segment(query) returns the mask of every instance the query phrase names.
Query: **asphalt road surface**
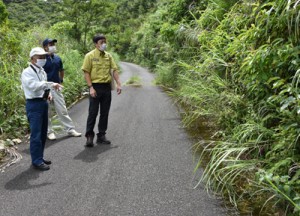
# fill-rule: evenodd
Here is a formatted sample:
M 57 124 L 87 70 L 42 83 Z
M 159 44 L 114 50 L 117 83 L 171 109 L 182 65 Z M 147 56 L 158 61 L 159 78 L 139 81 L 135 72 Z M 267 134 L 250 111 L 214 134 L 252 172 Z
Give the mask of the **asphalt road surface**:
M 226 211 L 220 200 L 208 195 L 202 185 L 194 189 L 200 174 L 195 175 L 193 171 L 196 161 L 191 149 L 193 142 L 182 128 L 179 114 L 171 99 L 160 89 L 152 84 L 153 76 L 145 69 L 131 63 L 121 63 L 122 72 L 121 81 L 125 82 L 133 76 L 139 76 L 142 81 L 142 87 L 124 86 L 122 94 L 118 96 L 114 91 L 109 120 L 107 136 L 112 142 L 111 146 L 103 145 L 96 145 L 92 148 L 85 148 L 85 137 L 76 138 L 67 136 L 62 132 L 56 141 L 47 141 L 44 158 L 52 160 L 51 170 L 44 172 L 33 170 L 30 166 L 29 144 L 20 144 L 19 150 L 23 158 L 20 162 L 6 169 L 4 173 L 0 173 L 0 216 L 7 216 L 95 216 L 176 216 L 211 216 L 226 215 Z M 84 134 L 88 108 L 88 100 L 84 99 L 69 110 L 70 115 L 76 125 L 76 129 Z

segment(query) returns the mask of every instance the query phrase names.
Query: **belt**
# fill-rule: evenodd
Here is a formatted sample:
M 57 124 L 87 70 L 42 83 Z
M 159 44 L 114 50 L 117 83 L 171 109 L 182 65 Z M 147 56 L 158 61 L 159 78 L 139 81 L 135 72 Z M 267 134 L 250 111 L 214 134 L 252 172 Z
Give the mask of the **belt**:
M 92 84 L 95 89 L 104 90 L 110 90 L 111 88 L 110 83 L 92 83 Z
M 110 86 L 110 83 L 92 83 L 93 86 Z
M 25 99 L 28 101 L 44 101 L 44 99 L 42 98 L 34 98 L 30 99 Z

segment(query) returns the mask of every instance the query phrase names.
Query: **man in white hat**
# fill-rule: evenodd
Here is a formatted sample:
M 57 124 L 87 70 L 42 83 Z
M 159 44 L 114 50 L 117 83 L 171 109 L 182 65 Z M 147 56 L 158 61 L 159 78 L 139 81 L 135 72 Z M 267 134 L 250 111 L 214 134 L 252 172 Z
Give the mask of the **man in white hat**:
M 47 136 L 48 120 L 48 104 L 47 100 L 51 100 L 50 88 L 55 89 L 56 91 L 63 87 L 59 83 L 47 82 L 47 75 L 43 68 L 46 62 L 46 53 L 42 47 L 36 47 L 31 50 L 30 55 L 31 60 L 29 67 L 23 70 L 21 77 L 22 85 L 24 92 L 26 100 L 26 110 L 27 116 L 30 126 L 31 135 L 30 136 L 30 151 L 32 162 L 32 167 L 43 171 L 51 169 L 49 166 L 52 162 L 44 159 L 44 149 Z

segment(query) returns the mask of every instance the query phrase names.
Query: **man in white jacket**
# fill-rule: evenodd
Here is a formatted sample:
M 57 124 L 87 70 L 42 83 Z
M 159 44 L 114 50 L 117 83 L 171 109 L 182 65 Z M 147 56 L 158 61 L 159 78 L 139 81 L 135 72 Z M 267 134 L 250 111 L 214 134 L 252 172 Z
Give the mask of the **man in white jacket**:
M 47 76 L 43 68 L 46 62 L 46 52 L 40 47 L 36 47 L 31 50 L 30 55 L 31 61 L 29 67 L 23 70 L 21 77 L 22 85 L 24 92 L 26 100 L 26 110 L 27 116 L 30 126 L 31 135 L 30 136 L 30 151 L 32 162 L 33 168 L 43 171 L 49 170 L 50 168 L 51 161 L 44 159 L 44 149 L 46 141 L 47 136 L 48 120 L 48 104 L 47 99 L 51 100 L 51 96 L 50 89 L 56 92 L 62 87 L 59 83 L 49 82 L 47 80 Z

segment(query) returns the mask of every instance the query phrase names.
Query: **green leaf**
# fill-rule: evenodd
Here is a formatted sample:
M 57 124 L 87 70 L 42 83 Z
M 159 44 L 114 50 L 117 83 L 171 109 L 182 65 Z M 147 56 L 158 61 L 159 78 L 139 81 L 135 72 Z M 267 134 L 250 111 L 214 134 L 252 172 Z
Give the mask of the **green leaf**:
M 289 97 L 285 100 L 284 99 L 283 104 L 280 108 L 280 111 L 283 111 L 284 110 L 291 104 L 296 100 L 294 97 L 291 96 Z
M 282 78 L 281 80 L 279 80 L 274 83 L 273 84 L 273 89 L 278 88 L 286 83 L 284 81 Z

